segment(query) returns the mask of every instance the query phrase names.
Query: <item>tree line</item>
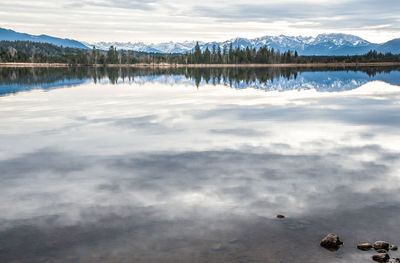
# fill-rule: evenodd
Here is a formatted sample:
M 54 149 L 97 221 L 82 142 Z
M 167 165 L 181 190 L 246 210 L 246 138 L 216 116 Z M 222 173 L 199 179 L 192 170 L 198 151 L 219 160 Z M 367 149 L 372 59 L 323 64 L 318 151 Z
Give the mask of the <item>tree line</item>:
M 187 64 L 262 64 L 301 63 L 348 63 L 371 62 L 396 62 L 400 61 L 400 55 L 394 55 L 390 53 L 383 54 L 372 50 L 363 55 L 347 56 L 301 56 L 295 51 L 289 51 L 281 52 L 265 46 L 258 49 L 246 47 L 245 49 L 233 48 L 232 44 L 222 47 L 214 45 L 210 48 L 201 49 L 199 44 L 197 43 L 193 51 L 185 54 L 165 54 L 118 50 L 115 47 L 111 46 L 108 51 L 99 50 L 94 47 L 90 50 L 59 47 L 51 44 L 25 41 L 0 41 L 0 62 L 17 62 L 40 63 L 63 63 L 73 65 L 95 65 L 152 63 Z
M 232 44 L 221 47 L 214 44 L 210 50 L 207 46 L 203 52 L 197 42 L 193 52 L 185 54 L 185 64 L 251 64 L 258 63 L 262 64 L 289 63 L 294 63 L 300 60 L 297 51 L 288 51 L 281 53 L 279 50 L 269 49 L 265 46 L 259 49 L 246 47 L 245 49 L 240 49 L 239 47 L 233 48 Z

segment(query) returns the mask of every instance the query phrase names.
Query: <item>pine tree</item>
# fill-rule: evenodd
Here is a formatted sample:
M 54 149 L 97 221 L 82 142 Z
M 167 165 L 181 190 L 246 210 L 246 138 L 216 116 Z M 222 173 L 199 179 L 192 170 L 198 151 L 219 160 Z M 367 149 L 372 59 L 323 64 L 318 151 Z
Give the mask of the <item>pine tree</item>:
M 220 64 L 222 60 L 221 51 L 221 49 L 219 45 L 218 44 L 217 55 L 217 63 Z
M 234 55 L 232 43 L 230 43 L 229 52 L 228 54 L 229 58 L 228 63 L 234 63 Z
M 202 63 L 202 53 L 198 42 L 196 42 L 195 50 L 193 56 L 194 54 L 194 59 L 193 63 L 198 64 L 198 63 Z
M 207 47 L 203 55 L 203 63 L 207 64 L 211 63 L 211 53 L 208 48 L 209 47 Z
M 212 47 L 211 59 L 211 63 L 216 63 L 217 56 L 216 51 L 216 46 L 214 43 Z
M 118 54 L 116 48 L 115 48 L 112 46 L 111 46 L 108 51 L 107 54 L 107 58 L 106 62 L 110 64 L 117 64 L 118 62 Z

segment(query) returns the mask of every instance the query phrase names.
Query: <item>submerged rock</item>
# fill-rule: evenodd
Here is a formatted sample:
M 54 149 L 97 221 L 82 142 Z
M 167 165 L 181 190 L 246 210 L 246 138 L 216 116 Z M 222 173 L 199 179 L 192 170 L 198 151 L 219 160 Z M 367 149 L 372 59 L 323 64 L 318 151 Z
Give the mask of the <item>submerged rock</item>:
M 390 250 L 397 251 L 398 250 L 398 246 L 394 245 L 391 245 L 390 248 Z
M 294 222 L 286 224 L 286 226 L 288 229 L 297 231 L 300 230 L 305 229 L 307 226 L 301 223 L 297 222 Z
M 375 250 L 383 249 L 388 250 L 389 248 L 389 243 L 385 241 L 376 241 L 373 246 Z
M 369 250 L 373 247 L 371 243 L 360 243 L 362 244 L 358 244 L 357 247 L 359 249 L 364 251 L 368 251 Z
M 387 253 L 387 250 L 383 249 L 382 249 L 375 250 L 379 253 Z
M 228 241 L 230 244 L 234 244 L 240 242 L 240 240 L 238 239 L 232 239 Z
M 386 253 L 381 253 L 383 254 L 374 255 L 373 254 L 372 259 L 377 262 L 387 262 L 390 258 L 388 254 Z
M 323 247 L 329 249 L 337 250 L 343 243 L 336 234 L 332 233 L 330 233 L 324 238 L 322 240 L 320 244 Z
M 212 250 L 217 251 L 221 251 L 225 249 L 225 247 L 221 244 L 223 243 L 217 243 L 212 246 Z

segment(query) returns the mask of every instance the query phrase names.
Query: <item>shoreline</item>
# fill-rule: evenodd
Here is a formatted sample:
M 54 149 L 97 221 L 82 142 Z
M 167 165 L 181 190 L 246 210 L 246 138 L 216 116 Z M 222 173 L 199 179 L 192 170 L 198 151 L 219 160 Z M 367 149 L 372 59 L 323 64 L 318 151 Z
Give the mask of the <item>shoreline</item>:
M 400 66 L 400 62 L 366 62 L 362 63 L 303 63 L 295 64 L 297 63 L 279 64 L 170 64 L 166 63 L 152 64 L 146 64 L 142 63 L 134 64 L 107 64 L 106 67 L 114 67 L 137 68 L 236 68 L 240 67 L 251 68 L 308 68 L 331 67 L 375 67 L 396 66 Z M 55 67 L 53 68 L 62 67 L 104 67 L 104 64 L 94 64 L 88 65 L 78 64 L 74 65 L 63 63 L 13 63 L 8 62 L 4 63 L 0 63 L 0 67 Z

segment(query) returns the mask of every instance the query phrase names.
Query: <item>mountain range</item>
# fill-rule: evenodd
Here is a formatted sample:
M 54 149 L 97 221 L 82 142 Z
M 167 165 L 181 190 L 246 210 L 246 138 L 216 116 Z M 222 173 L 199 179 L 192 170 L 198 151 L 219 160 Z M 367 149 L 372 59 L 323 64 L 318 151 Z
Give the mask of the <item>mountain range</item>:
M 196 41 L 174 42 L 170 41 L 172 42 L 168 42 L 156 44 L 148 44 L 141 42 L 137 42 L 133 43 L 129 42 L 126 43 L 122 42 L 92 42 L 94 43 L 82 42 L 87 46 L 92 48 L 93 46 L 99 49 L 104 50 L 108 50 L 110 46 L 114 46 L 118 49 L 127 50 L 131 50 L 140 52 L 157 53 L 183 53 L 190 52 L 196 46 Z M 200 42 L 198 43 L 202 45 L 206 43 Z
M 313 55 L 330 56 L 361 55 L 366 53 L 371 50 L 375 50 L 378 52 L 386 53 L 390 52 L 394 54 L 400 54 L 400 38 L 392 40 L 382 44 L 371 43 L 357 36 L 345 34 L 321 34 L 315 37 L 289 36 L 282 35 L 278 36 L 266 36 L 254 39 L 238 38 L 233 39 L 222 42 L 208 42 L 210 43 L 199 42 L 200 47 L 203 52 L 207 47 L 211 52 L 213 45 L 222 49 L 226 45 L 229 49 L 230 43 L 234 49 L 236 48 L 245 49 L 246 47 L 259 49 L 265 45 L 269 48 L 273 48 L 282 52 L 289 50 L 296 51 L 301 55 L 311 56 Z M 130 43 L 110 42 L 84 43 L 88 46 L 94 46 L 100 49 L 108 49 L 111 45 L 119 49 L 159 53 L 184 53 L 192 51 L 196 43 L 195 41 L 187 42 L 169 42 L 157 44 L 146 44 L 142 42 Z
M 265 45 L 269 48 L 273 48 L 282 52 L 289 50 L 296 51 L 301 55 L 312 56 L 310 55 L 331 56 L 360 55 L 366 53 L 371 50 L 376 50 L 377 52 L 386 53 L 400 54 L 400 38 L 392 40 L 382 44 L 372 43 L 354 35 L 344 34 L 321 34 L 315 37 L 291 36 L 279 35 L 281 36 L 266 36 L 254 39 L 238 38 L 233 39 L 222 42 L 199 42 L 200 47 L 203 51 L 207 48 L 212 49 L 213 45 L 222 49 L 225 46 L 229 47 L 231 43 L 233 47 L 243 49 L 247 47 L 259 49 Z M 87 49 L 94 47 L 103 50 L 108 50 L 111 45 L 118 49 L 154 53 L 182 53 L 191 52 L 196 45 L 196 41 L 174 42 L 168 42 L 156 44 L 148 44 L 141 42 L 95 42 L 89 43 L 68 39 L 64 39 L 43 35 L 36 36 L 17 32 L 10 30 L 0 28 L 0 41 L 5 40 L 12 41 L 17 40 L 49 43 L 59 46 Z

